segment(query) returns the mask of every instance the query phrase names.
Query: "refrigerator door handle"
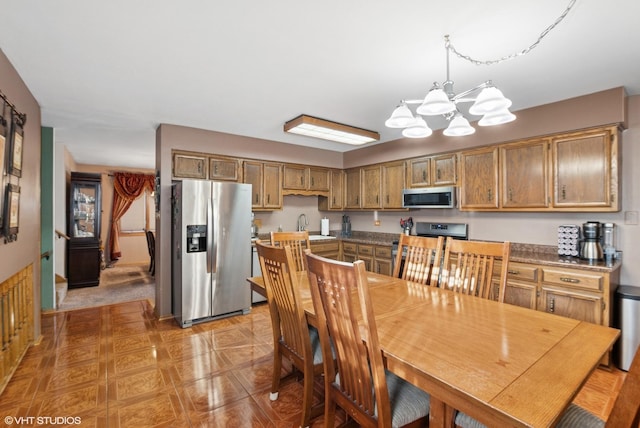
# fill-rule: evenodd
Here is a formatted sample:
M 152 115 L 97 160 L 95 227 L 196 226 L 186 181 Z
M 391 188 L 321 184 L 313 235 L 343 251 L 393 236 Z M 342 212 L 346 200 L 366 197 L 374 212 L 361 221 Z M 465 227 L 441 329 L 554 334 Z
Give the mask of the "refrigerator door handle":
M 207 203 L 207 224 L 206 247 L 207 253 L 206 255 L 207 273 L 212 273 L 214 266 L 214 261 L 215 253 L 213 245 L 213 214 L 212 201 L 210 198 Z

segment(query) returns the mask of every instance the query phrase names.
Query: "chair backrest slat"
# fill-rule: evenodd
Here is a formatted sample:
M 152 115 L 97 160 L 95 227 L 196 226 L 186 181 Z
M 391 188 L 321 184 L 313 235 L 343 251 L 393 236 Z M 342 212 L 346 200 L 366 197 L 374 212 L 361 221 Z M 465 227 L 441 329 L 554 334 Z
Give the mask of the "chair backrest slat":
M 297 271 L 302 271 L 306 270 L 304 250 L 311 248 L 308 231 L 288 231 L 284 232 L 270 232 L 271 244 L 273 246 L 283 246 L 287 245 L 290 246 L 293 258 Z
M 494 242 L 458 240 L 448 237 L 446 242 L 443 262 L 439 286 L 460 293 L 504 302 L 510 250 L 510 242 Z M 502 264 L 497 287 L 493 287 L 495 259 L 502 259 Z
M 410 281 L 430 285 L 437 285 L 444 244 L 444 237 L 424 237 L 401 234 L 399 239 L 398 250 L 395 260 L 394 269 L 392 276 L 401 278 Z

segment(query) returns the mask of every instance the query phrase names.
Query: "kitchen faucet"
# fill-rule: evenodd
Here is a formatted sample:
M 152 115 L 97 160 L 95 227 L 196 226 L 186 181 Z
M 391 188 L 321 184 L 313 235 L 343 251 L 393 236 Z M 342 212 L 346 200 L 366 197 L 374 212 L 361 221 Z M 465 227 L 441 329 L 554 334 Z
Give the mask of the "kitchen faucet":
M 306 230 L 306 226 L 309 224 L 306 216 L 303 212 L 303 214 L 300 214 L 298 218 L 298 231 L 302 231 Z

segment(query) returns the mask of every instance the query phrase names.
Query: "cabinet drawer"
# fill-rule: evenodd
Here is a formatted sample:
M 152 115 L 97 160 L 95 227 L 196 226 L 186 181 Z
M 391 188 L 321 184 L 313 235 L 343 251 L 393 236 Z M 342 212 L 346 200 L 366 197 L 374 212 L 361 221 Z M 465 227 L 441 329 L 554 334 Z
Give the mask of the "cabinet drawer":
M 348 253 L 356 254 L 357 252 L 357 244 L 353 243 L 344 242 L 342 243 L 343 247 L 343 252 Z
M 391 247 L 385 247 L 377 246 L 375 249 L 375 254 L 376 258 L 381 259 L 391 259 Z
M 364 245 L 360 244 L 362 245 L 358 245 L 358 256 L 364 255 L 365 256 L 373 256 L 374 251 L 373 246 L 369 245 Z
M 518 279 L 526 281 L 537 282 L 538 280 L 538 268 L 533 266 L 528 265 L 514 262 L 510 262 L 508 266 L 508 273 L 507 277 L 510 279 Z
M 329 243 L 312 243 L 311 245 L 311 249 L 313 253 L 336 252 L 338 252 L 339 248 L 338 242 L 331 242 Z
M 598 291 L 602 291 L 603 287 L 604 279 L 603 275 L 595 273 L 590 273 L 582 271 L 578 272 L 574 270 L 547 268 L 543 269 L 542 278 L 543 282 L 553 284 L 580 288 Z

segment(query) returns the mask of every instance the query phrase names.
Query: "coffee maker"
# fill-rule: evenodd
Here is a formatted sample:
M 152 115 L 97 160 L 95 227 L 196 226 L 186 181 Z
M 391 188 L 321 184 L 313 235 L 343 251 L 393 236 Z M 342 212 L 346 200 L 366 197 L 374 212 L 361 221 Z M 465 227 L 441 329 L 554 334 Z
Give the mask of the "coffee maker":
M 601 226 L 600 222 L 590 221 L 583 224 L 582 229 L 583 238 L 580 244 L 580 258 L 594 261 L 603 259 L 603 252 L 600 240 Z

